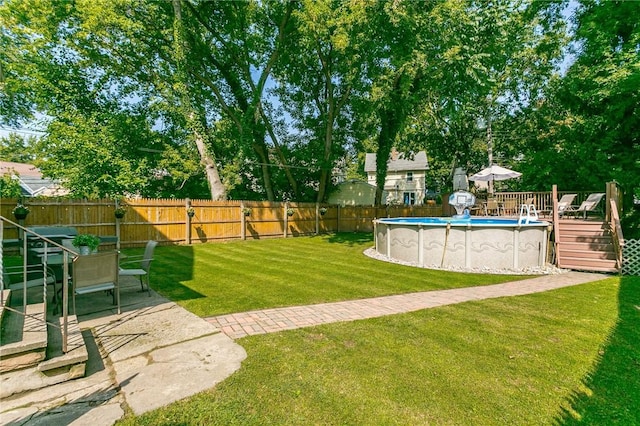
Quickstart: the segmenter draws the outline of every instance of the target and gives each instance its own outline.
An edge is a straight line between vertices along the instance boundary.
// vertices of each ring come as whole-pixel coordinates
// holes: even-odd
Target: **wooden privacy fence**
[[[320,205],[313,203],[290,203],[259,201],[221,201],[178,199],[124,199],[119,204],[127,210],[123,218],[116,220],[114,212],[118,203],[112,199],[84,200],[46,198],[27,198],[24,202],[31,210],[24,222],[23,226],[75,226],[79,233],[88,233],[103,236],[119,236],[120,247],[143,246],[150,238],[164,244],[187,244],[238,239],[274,238],[335,232],[373,232],[373,219],[383,217],[410,216],[449,216],[456,213],[447,203],[446,193],[442,205],[402,206],[352,206]],[[511,200],[517,205],[532,197],[538,210],[549,209],[552,203],[551,192],[504,192],[495,194],[496,199],[503,202]],[[3,198],[0,203],[0,215],[13,220],[12,209],[17,205],[18,199]],[[4,239],[19,239],[17,228],[6,227]],[[576,203],[581,202],[589,193],[584,191],[558,191],[559,196],[571,192],[577,192]],[[191,208],[194,216],[188,215]],[[243,210],[250,210],[246,216]],[[290,217],[288,211],[293,213]]]
[[[373,232],[373,219],[383,217],[406,216],[443,216],[442,205],[406,206],[391,207],[318,205],[313,203],[294,203],[243,201],[222,201],[175,199],[126,199],[119,202],[110,199],[88,200],[29,198],[23,202],[31,211],[22,222],[25,227],[44,226],[73,226],[80,232],[104,236],[119,236],[119,247],[143,246],[148,240],[155,240],[162,244],[187,244],[240,239],[279,238],[320,233],[341,232]],[[12,209],[17,205],[18,199],[3,199],[0,205],[0,215],[13,220]],[[4,239],[19,239],[17,229],[6,226]],[[123,218],[116,220],[115,211],[118,204],[126,210]]]

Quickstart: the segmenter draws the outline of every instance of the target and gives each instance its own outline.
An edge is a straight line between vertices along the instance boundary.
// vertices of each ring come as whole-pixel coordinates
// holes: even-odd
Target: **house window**
[[[416,196],[415,192],[404,192],[403,194],[404,204],[407,205],[414,205],[416,200]]]
[[[413,180],[413,172],[407,172],[406,179],[407,182],[412,182]]]

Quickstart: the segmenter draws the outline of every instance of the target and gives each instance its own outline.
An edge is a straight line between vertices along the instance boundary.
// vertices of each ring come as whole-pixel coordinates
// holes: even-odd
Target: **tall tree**
[[[10,133],[8,136],[0,138],[0,159],[6,161],[22,163],[32,163],[36,158],[33,147],[36,145],[37,140],[35,136],[32,136],[25,138],[16,133]]]
[[[173,57],[176,67],[175,89],[181,102],[181,108],[186,122],[196,146],[202,162],[204,165],[211,192],[211,198],[214,200],[222,200],[226,199],[226,190],[220,179],[215,159],[211,153],[212,148],[205,142],[206,134],[203,123],[203,118],[200,110],[193,107],[189,94],[191,86],[186,69],[187,65],[185,49],[187,49],[183,27],[181,1],[179,0],[172,0],[174,15],[173,34],[174,42]]]
[[[556,78],[546,92],[546,97],[531,105],[530,109],[515,116],[515,124],[526,138],[528,152],[523,161],[523,183],[542,190],[541,183],[554,183],[567,190],[599,190],[605,182],[615,180],[623,187],[626,208],[632,205],[634,192],[640,198],[640,115],[639,111],[640,95],[640,26],[634,16],[640,9],[637,2],[618,2],[580,1],[574,17],[576,26],[573,53],[575,60],[564,76]],[[535,180],[526,177],[535,175]]]
[[[488,163],[488,144],[492,144],[493,158],[511,166],[523,155],[524,145],[520,137],[509,134],[513,115],[529,105],[537,102],[556,69],[556,63],[566,40],[563,22],[560,18],[560,8],[553,2],[522,1],[472,2],[442,2],[432,11],[430,21],[439,24],[431,32],[438,35],[437,44],[442,51],[430,57],[439,58],[438,65],[430,74],[437,83],[429,86],[428,101],[409,124],[418,129],[410,133],[415,136],[413,146],[424,140],[430,154],[437,159],[471,169],[478,170]]]
[[[580,48],[577,59],[568,71],[559,94],[561,102],[571,111],[573,136],[564,145],[569,152],[575,152],[580,159],[574,178],[593,188],[600,186],[605,180],[616,180],[622,185],[626,196],[627,206],[631,205],[633,193],[640,197],[640,26],[637,17],[640,12],[640,4],[636,2],[582,0],[578,9],[576,37]]]
[[[362,93],[366,84],[366,62],[374,59],[374,54],[370,49],[372,40],[367,37],[369,33],[366,11],[370,6],[365,2],[326,0],[317,1],[303,0],[293,14],[295,32],[288,38],[276,75],[280,85],[276,91],[282,101],[282,107],[291,119],[291,126],[295,128],[306,146],[306,158],[298,165],[313,170],[313,186],[317,188],[316,202],[323,201],[331,184],[332,172],[338,159],[344,155],[344,147],[352,142],[351,130],[353,118],[351,99],[354,94]]]

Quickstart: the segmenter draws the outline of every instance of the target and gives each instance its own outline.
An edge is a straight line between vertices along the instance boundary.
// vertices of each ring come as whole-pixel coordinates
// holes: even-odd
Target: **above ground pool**
[[[475,269],[480,268],[522,270],[534,267],[544,267],[546,262],[547,244],[550,224],[545,221],[530,221],[526,223],[518,219],[480,217],[462,218],[427,217],[423,218],[392,218],[378,219],[374,221],[375,248],[378,253],[392,259],[412,263],[422,267],[453,267]]]

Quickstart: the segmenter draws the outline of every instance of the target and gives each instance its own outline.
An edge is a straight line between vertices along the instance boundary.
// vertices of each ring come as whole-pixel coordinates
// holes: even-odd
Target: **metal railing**
[[[42,288],[43,300],[46,312],[48,297],[47,292],[48,263],[50,254],[49,247],[55,247],[61,250],[61,254],[55,254],[62,257],[61,265],[62,269],[62,326],[55,324],[46,321],[46,314],[44,323],[61,329],[62,339],[62,352],[68,353],[68,296],[69,274],[69,262],[76,253],[59,244],[54,241],[0,215],[0,301],[4,306],[4,289],[11,283],[5,283],[4,264],[4,250],[3,243],[4,229],[6,224],[10,225],[18,229],[21,236],[18,240],[21,242],[22,255],[23,259],[22,265],[23,287],[23,312],[17,310],[5,307],[21,315],[27,316],[26,309],[28,302],[27,290],[28,290],[27,284],[29,272],[33,272],[32,266],[28,262],[28,234],[43,242],[43,253],[41,262],[43,279]],[[55,280],[58,278],[54,278],[54,297],[56,296],[55,291]]]

